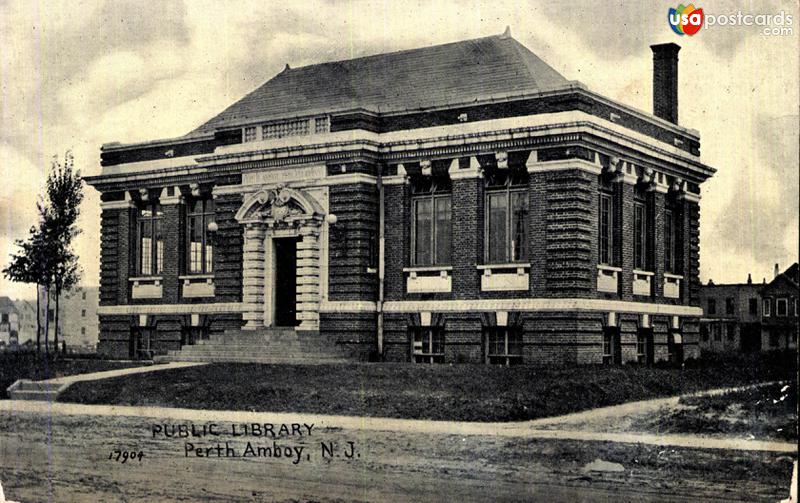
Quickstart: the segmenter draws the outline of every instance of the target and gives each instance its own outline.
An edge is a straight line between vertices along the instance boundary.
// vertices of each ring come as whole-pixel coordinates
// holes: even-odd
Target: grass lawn
[[[633,426],[644,430],[668,433],[683,433],[751,435],[758,439],[797,440],[797,384],[793,382],[786,385],[777,384],[727,393],[711,397],[685,397],[680,400],[679,408],[667,411],[662,414],[641,420]]]
[[[118,362],[87,358],[71,358],[65,357],[55,360],[51,357],[47,360],[44,356],[29,352],[9,352],[0,354],[0,399],[8,398],[6,389],[18,379],[40,380],[79,374],[137,366],[142,364],[135,362]]]
[[[707,389],[783,379],[792,379],[796,368],[794,355],[788,353],[691,362],[685,369],[642,367],[638,366],[550,368],[485,366],[464,364],[453,365],[375,364],[305,366],[299,365],[217,364],[73,384],[58,401],[98,404],[183,407],[208,409],[311,413],[463,421],[512,421],[551,416],[604,406]]]

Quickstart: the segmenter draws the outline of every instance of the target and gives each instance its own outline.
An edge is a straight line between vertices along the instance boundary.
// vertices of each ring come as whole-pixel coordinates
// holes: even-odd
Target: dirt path
[[[64,414],[60,404],[43,404],[40,410],[14,408],[19,403],[5,403],[0,413],[0,476],[8,498],[23,502],[150,501],[626,501],[774,501],[783,495],[782,486],[787,486],[792,462],[773,452],[719,451],[616,443],[514,437],[496,434],[491,428],[469,435],[438,432],[387,431],[338,425],[328,417],[326,424],[315,424],[311,436],[243,439],[226,434],[219,437],[171,438],[153,434],[155,425],[215,423],[224,433],[255,416],[238,416],[236,422],[227,422],[217,413],[209,413],[202,419],[180,419],[181,413],[165,417],[130,417],[121,409],[109,414]],[[261,445],[303,447],[310,454],[294,464],[292,458],[196,457],[185,445],[205,446],[224,441],[241,453],[246,440]],[[624,465],[623,472],[597,473],[584,471],[583,466],[597,458]],[[318,416],[258,414],[256,420],[279,424],[291,418],[306,423],[317,422]],[[112,457],[115,449],[144,453],[142,459],[121,463]],[[321,446],[332,445],[337,455],[326,457]],[[352,441],[353,458],[345,456]]]
[[[409,420],[405,419],[322,415],[293,413],[272,413],[237,411],[214,411],[158,407],[143,407],[92,405],[27,401],[0,401],[0,410],[11,413],[25,411],[56,415],[87,415],[150,418],[166,418],[185,421],[219,421],[249,423],[275,422],[286,423],[313,422],[319,425],[353,430],[402,432],[409,433],[453,434],[467,436],[488,434],[503,437],[534,438],[635,443],[669,447],[694,447],[708,449],[727,449],[784,452],[789,453],[796,452],[796,445],[784,442],[768,442],[738,438],[710,437],[677,434],[659,435],[640,433],[599,431],[591,428],[579,429],[574,427],[589,421],[601,421],[655,410],[667,403],[677,403],[678,397],[633,403],[554,418],[518,423],[483,423]]]
[[[81,374],[72,375],[41,381],[42,382],[57,384],[73,383],[83,381],[91,381],[129,375],[154,372],[173,369],[207,365],[207,363],[199,362],[171,362],[169,363],[119,369]]]
[[[627,403],[555,417],[537,419],[528,423],[532,428],[548,430],[567,430],[587,432],[595,432],[607,434],[637,434],[658,433],[650,431],[641,431],[635,427],[640,419],[666,413],[672,410],[680,409],[679,400],[684,397],[695,397],[712,396],[749,389],[765,387],[773,385],[787,385],[787,381],[773,381],[738,387],[717,389],[702,391],[681,396],[677,396]],[[695,438],[727,440],[743,446],[749,445],[757,440],[753,437],[716,434],[705,434],[701,437],[697,435],[687,435]],[[785,442],[766,442],[770,443],[785,444]],[[668,437],[663,432],[659,436]]]

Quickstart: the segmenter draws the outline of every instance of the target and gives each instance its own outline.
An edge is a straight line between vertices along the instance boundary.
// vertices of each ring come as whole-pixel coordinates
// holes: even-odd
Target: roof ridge
[[[489,36],[479,37],[471,39],[454,41],[431,45],[378,53],[355,57],[353,58],[332,60],[295,67],[290,66],[279,72],[276,76],[282,75],[304,69],[337,63],[341,63],[358,61],[387,56],[391,56],[418,51],[421,51],[448,46],[462,44],[495,38],[499,40],[504,40],[508,39],[513,40],[519,44],[512,36],[490,35]]]

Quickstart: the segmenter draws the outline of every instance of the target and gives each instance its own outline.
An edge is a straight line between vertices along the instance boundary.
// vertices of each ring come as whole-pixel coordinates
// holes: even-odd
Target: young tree
[[[11,263],[1,272],[10,280],[37,284],[37,330],[41,328],[39,305],[40,288],[45,298],[44,314],[45,352],[49,354],[49,309],[52,292],[56,297],[56,308],[55,319],[56,325],[54,342],[58,347],[58,306],[61,293],[70,289],[80,280],[80,269],[77,262],[78,258],[72,250],[72,240],[80,231],[75,224],[79,215],[79,206],[83,198],[82,181],[79,171],[73,171],[74,158],[70,152],[66,152],[63,165],[55,156],[46,183],[45,199],[37,202],[40,220],[38,226],[31,227],[28,239],[15,241],[21,253],[11,255]],[[37,347],[40,351],[40,337],[37,333]]]
[[[54,343],[58,347],[60,297],[63,292],[68,291],[77,284],[80,278],[80,269],[77,262],[78,258],[72,250],[72,241],[81,231],[76,225],[79,214],[79,207],[83,197],[82,181],[80,171],[74,171],[74,159],[72,153],[68,151],[65,155],[63,165],[55,156],[52,163],[52,169],[46,181],[46,202],[43,206],[43,226],[48,248],[50,249],[50,265],[51,281],[49,285],[54,291],[56,301]]]
[[[47,266],[47,254],[41,222],[39,226],[30,227],[28,239],[24,241],[18,238],[15,242],[16,246],[21,249],[19,253],[12,253],[10,262],[2,271],[4,277],[15,282],[36,284],[37,296],[37,335],[36,342],[37,352],[41,352],[41,329],[40,306],[40,288],[48,282],[46,270]]]

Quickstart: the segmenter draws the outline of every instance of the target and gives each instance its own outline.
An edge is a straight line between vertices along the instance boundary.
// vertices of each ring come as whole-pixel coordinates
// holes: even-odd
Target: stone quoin
[[[654,45],[654,115],[606,98],[559,74],[506,32],[502,35],[285,70],[186,136],[134,144],[108,143],[101,148],[101,174],[86,179],[101,193],[102,220],[99,352],[114,357],[254,361],[309,358],[314,353],[350,360],[379,359],[425,363],[578,364],[673,361],[699,356],[699,187],[715,170],[700,161],[699,133],[676,124],[678,45]]]

